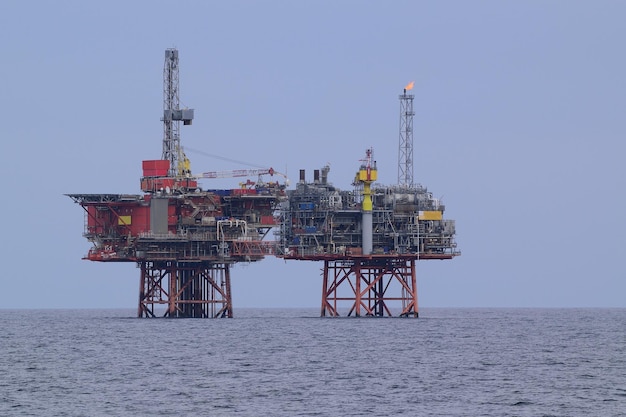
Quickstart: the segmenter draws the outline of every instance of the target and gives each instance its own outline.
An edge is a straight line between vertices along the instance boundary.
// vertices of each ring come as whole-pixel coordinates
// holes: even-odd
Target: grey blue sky
[[[421,307],[626,307],[625,218],[626,56],[624,52],[626,1],[99,1],[5,1],[0,2],[0,117],[2,129],[2,263],[0,308],[136,308],[139,271],[133,264],[102,264],[80,260],[90,247],[83,237],[83,212],[64,193],[138,193],[142,160],[161,158],[162,69],[165,48],[179,48],[181,103],[196,110],[194,124],[182,128],[182,146],[259,166],[271,166],[296,178],[300,168],[310,171],[330,162],[330,182],[347,189],[367,146],[374,149],[381,184],[396,183],[400,93],[407,82],[415,81],[414,122],[415,178],[446,203],[446,217],[457,220],[457,240],[462,256],[450,261],[419,262],[418,287]],[[318,307],[321,293],[320,263],[267,259],[260,263],[236,266],[232,272],[235,310],[241,307]],[[249,167],[188,151],[195,172]],[[205,188],[235,188],[238,180],[204,180]]]

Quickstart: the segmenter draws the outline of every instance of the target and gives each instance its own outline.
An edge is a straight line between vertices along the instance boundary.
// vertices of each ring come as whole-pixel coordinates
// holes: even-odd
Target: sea
[[[318,309],[235,309],[233,319],[137,319],[134,310],[0,310],[0,416],[542,416],[626,416],[626,309],[432,309],[421,309],[419,318],[360,317],[320,318]]]

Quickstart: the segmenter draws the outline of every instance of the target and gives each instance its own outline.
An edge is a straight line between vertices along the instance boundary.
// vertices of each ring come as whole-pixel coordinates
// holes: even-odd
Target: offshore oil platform
[[[340,305],[347,306],[347,316],[418,316],[418,303],[415,264],[416,260],[450,259],[461,254],[455,249],[455,220],[443,220],[444,205],[425,188],[413,182],[413,95],[406,92],[414,87],[410,82],[399,97],[401,105],[398,175],[398,186],[372,186],[377,179],[377,168],[372,149],[368,149],[353,181],[354,190],[341,191],[328,182],[329,165],[314,171],[312,182],[307,182],[302,170],[295,190],[287,190],[287,200],[281,202],[279,225],[280,254],[284,259],[324,261],[321,316],[340,316]]]
[[[94,245],[84,259],[105,262],[135,262],[141,271],[138,317],[233,317],[231,290],[230,267],[237,262],[252,262],[260,260],[273,251],[273,243],[262,241],[275,224],[274,213],[279,202],[285,198],[285,183],[261,180],[263,175],[279,175],[272,169],[206,172],[196,176],[192,175],[189,161],[180,145],[180,124],[191,125],[194,115],[193,109],[181,109],[179,95],[179,62],[177,49],[167,49],[165,53],[164,76],[163,148],[162,159],[142,161],[143,175],[140,181],[142,195],[109,194],[67,194],[85,209],[85,225],[84,236]],[[202,190],[197,183],[200,178],[241,177],[259,175],[259,182],[246,181],[240,188],[223,190]]]
[[[398,184],[393,186],[372,186],[377,179],[377,169],[372,150],[368,148],[354,179],[352,191],[341,191],[328,181],[329,165],[314,171],[313,181],[306,181],[305,171],[301,170],[295,189],[289,191],[286,177],[271,168],[212,172],[193,175],[187,158],[180,144],[180,122],[187,126],[193,122],[194,110],[180,108],[179,91],[178,50],[169,48],[165,52],[164,76],[163,149],[162,160],[143,161],[142,195],[108,194],[67,194],[85,210],[85,237],[94,245],[84,259],[103,262],[134,262],[141,270],[138,317],[233,317],[230,267],[239,262],[256,262],[269,255],[291,260],[324,261],[321,316],[418,316],[415,260],[451,259],[461,253],[456,250],[454,220],[443,219],[444,205],[424,187],[413,182],[413,95],[407,93],[414,85],[409,83],[400,97],[401,108],[398,174]],[[245,177],[258,176],[258,181],[248,180],[235,189],[203,190],[198,184],[199,178]],[[273,228],[276,239],[265,239]],[[267,175],[283,179],[265,181]]]

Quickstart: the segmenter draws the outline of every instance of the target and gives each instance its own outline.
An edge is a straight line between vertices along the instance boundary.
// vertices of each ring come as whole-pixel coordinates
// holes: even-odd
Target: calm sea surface
[[[0,310],[0,416],[379,416],[626,416],[626,309],[422,309],[420,318],[318,318],[318,310],[237,310],[235,319],[136,319],[132,310]]]

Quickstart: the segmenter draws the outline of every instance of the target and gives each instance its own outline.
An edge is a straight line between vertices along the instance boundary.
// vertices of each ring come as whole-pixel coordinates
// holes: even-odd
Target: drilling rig
[[[328,182],[329,165],[314,171],[313,182],[306,181],[305,171],[300,169],[300,178],[295,190],[288,190],[288,201],[281,204],[280,225],[280,256],[287,260],[324,261],[323,274],[321,316],[340,316],[344,312],[348,316],[393,316],[418,317],[418,302],[415,264],[417,260],[451,259],[461,254],[456,249],[454,220],[443,220],[444,205],[424,187],[413,183],[413,138],[412,134],[413,96],[406,92],[414,86],[410,82],[400,96],[401,104],[399,152],[398,157],[398,184],[394,186],[374,186],[377,176],[377,168],[372,149],[366,149],[366,156],[356,174],[353,191],[343,191]]]
[[[249,186],[233,189],[203,190],[198,184],[198,179],[250,175],[252,170],[233,171],[212,176],[215,171],[193,176],[190,162],[184,153],[180,143],[180,124],[191,125],[194,115],[194,109],[180,108],[179,91],[179,68],[178,49],[166,49],[163,78],[163,144],[161,160],[144,160],[142,164],[143,174],[140,180],[141,194],[66,194],[84,209],[85,217],[84,237],[93,245],[84,259],[99,262],[134,262],[140,270],[140,288],[137,317],[233,317],[230,267],[239,262],[254,262],[274,253],[275,243],[262,240],[276,223],[274,213],[278,204],[285,199],[285,185],[275,181],[247,182]],[[274,169],[256,170],[256,174],[275,174]]]

